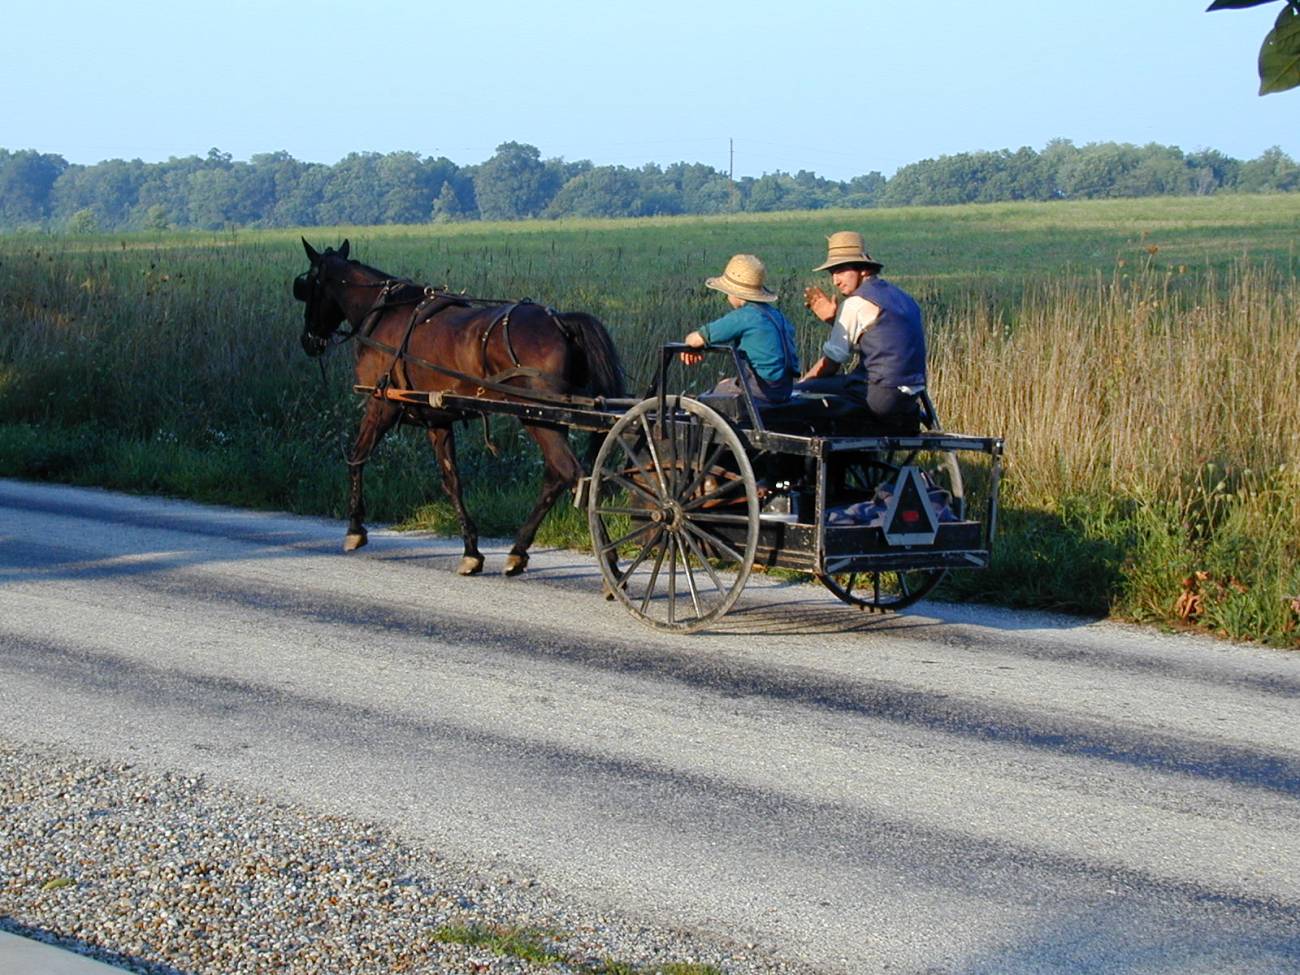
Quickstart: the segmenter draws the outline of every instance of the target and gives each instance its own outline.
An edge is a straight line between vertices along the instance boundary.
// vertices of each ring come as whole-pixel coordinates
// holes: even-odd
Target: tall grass
[[[808,269],[821,259],[823,235],[842,226],[858,226],[928,312],[933,394],[948,428],[1007,437],[1004,532],[990,572],[957,576],[948,595],[1203,626],[1232,635],[1295,645],[1300,574],[1300,294],[1294,230],[1300,222],[1300,199],[1111,202],[669,220],[417,228],[347,228],[315,234],[318,247],[351,236],[354,256],[396,274],[503,298],[529,296],[562,308],[589,310],[611,325],[635,388],[651,382],[658,346],[726,310],[702,282],[738,250],[759,253],[769,266],[769,282],[788,297],[820,279]],[[344,503],[343,455],[358,413],[345,355],[330,359],[322,375],[297,347],[301,308],[289,297],[289,282],[306,264],[295,235],[266,232],[93,238],[0,238],[0,472],[340,516]],[[376,520],[413,520],[455,530],[422,437],[392,436],[368,469],[369,507]],[[500,457],[483,450],[477,425],[463,431],[461,457],[474,506],[488,532],[511,532],[532,488],[499,489],[540,465],[517,428],[500,418],[492,423]],[[825,333],[790,300],[782,303],[800,326],[801,352],[813,358]],[[572,541],[582,534],[581,518],[560,509],[544,528],[542,539]]]
[[[1014,319],[975,306],[952,318],[940,329],[932,373],[951,427],[1003,431],[1009,445],[1008,505],[1012,511],[1063,520],[1086,551],[1060,554],[1051,569],[1074,566],[1096,574],[1096,559],[1110,563],[1109,609],[1135,618],[1202,623],[1234,637],[1261,636],[1294,643],[1297,617],[1290,600],[1300,593],[1300,281],[1271,267],[1241,263],[1225,273],[1190,274],[1148,265],[1085,281],[1046,281],[1028,291]],[[1068,605],[1069,571],[1054,582],[1062,605]],[[1017,570],[1035,562],[1023,551]]]

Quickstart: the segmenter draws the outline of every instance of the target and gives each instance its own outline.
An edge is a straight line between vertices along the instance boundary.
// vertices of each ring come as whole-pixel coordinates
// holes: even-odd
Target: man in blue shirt
[[[722,275],[705,279],[706,286],[725,294],[732,311],[688,334],[683,341],[694,349],[711,344],[731,344],[738,348],[751,392],[757,404],[786,402],[790,397],[793,382],[799,371],[793,326],[773,305],[778,296],[765,287],[765,266],[755,255],[739,254],[730,259]],[[738,379],[728,378],[719,383],[712,392],[739,395],[740,389]],[[702,354],[684,352],[681,359],[688,364],[697,364],[702,358]]]

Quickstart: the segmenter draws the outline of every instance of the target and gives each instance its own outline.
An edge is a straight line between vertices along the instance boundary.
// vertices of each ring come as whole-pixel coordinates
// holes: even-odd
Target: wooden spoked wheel
[[[588,503],[588,520],[593,546],[606,586],[631,614],[655,629],[689,633],[715,622],[728,611],[740,595],[752,569],[759,533],[759,503],[754,473],[740,437],[719,413],[691,398],[666,397],[662,412],[658,397],[642,401],[622,416],[610,431],[595,461]]]
[[[955,451],[939,451],[921,457],[916,450],[896,450],[851,455],[845,458],[835,487],[836,503],[849,503],[859,500],[870,500],[879,485],[892,483],[903,466],[920,464],[932,484],[948,492],[952,512],[959,518],[964,516],[964,492],[961,472]],[[946,575],[947,569],[933,569],[864,571],[818,575],[819,581],[840,600],[861,609],[877,612],[892,612],[910,606],[930,593]]]

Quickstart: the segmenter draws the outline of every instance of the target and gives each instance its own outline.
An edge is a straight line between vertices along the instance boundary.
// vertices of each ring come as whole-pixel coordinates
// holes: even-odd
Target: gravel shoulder
[[[150,975],[247,972],[319,973],[464,972],[488,973],[655,972],[689,964],[731,973],[804,973],[812,970],[748,946],[685,930],[677,930],[575,904],[528,876],[480,869],[401,840],[379,824],[313,812],[301,806],[215,787],[200,776],[152,773],[130,765],[94,763],[54,748],[33,748],[0,741],[0,928],[60,946],[125,969]],[[476,933],[494,938],[494,945],[463,944]]]

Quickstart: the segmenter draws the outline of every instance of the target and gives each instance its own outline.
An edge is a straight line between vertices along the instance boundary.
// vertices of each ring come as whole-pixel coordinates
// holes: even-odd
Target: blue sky
[[[734,139],[737,176],[806,169],[838,180],[956,151],[1044,146],[1048,140],[1154,142],[1251,158],[1274,144],[1300,158],[1300,90],[1257,97],[1256,56],[1278,7],[1206,13],[1207,0],[988,0],[750,2],[659,0],[653,3],[423,2],[408,0],[188,2],[48,0],[10,5],[0,39],[0,147],[58,153],[79,164],[120,157],[156,161],[220,148],[238,159],[282,149],[303,160],[333,163],[351,151],[410,150],[467,164],[480,162],[508,139],[534,144],[544,156],[632,166],[688,160],[728,168],[728,139]]]

